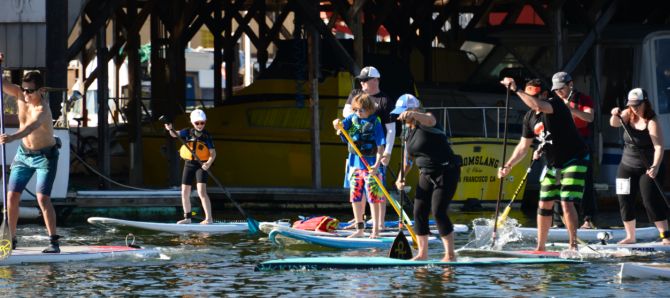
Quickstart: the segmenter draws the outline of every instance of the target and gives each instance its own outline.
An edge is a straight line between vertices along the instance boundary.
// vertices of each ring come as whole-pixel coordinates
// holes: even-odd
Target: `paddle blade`
[[[10,256],[12,251],[12,237],[10,229],[6,219],[5,219],[0,227],[0,260],[3,260]]]
[[[254,219],[250,217],[248,217],[247,220],[249,233],[252,234],[258,234],[260,231],[259,223]]]
[[[396,237],[393,242],[389,254],[389,258],[399,259],[403,259],[407,260],[412,258],[413,254],[408,241],[401,229]]]
[[[501,228],[506,220],[511,210],[511,206],[507,206],[498,219],[497,223],[497,228]]]

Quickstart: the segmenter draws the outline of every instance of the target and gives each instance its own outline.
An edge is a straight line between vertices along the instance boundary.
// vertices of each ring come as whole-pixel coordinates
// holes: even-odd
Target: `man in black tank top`
[[[537,219],[538,237],[536,251],[546,251],[545,244],[553,213],[552,207],[555,200],[560,200],[564,213],[564,221],[569,233],[569,242],[571,249],[576,249],[577,214],[574,203],[580,201],[583,195],[587,164],[590,158],[585,144],[578,133],[569,110],[565,104],[558,98],[550,98],[546,100],[541,100],[519,89],[512,78],[506,77],[500,82],[520,97],[524,103],[540,116],[530,118],[530,123],[524,123],[524,138],[530,138],[535,137],[544,142],[543,148],[547,162],[546,173],[542,179]],[[509,174],[511,168],[522,159],[517,157],[509,160],[499,171],[499,176],[504,177]],[[556,89],[565,83],[554,79],[552,89]]]

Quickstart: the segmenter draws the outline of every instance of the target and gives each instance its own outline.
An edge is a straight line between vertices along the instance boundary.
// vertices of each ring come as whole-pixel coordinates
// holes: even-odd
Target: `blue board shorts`
[[[8,184],[8,191],[15,192],[22,192],[35,172],[37,173],[36,192],[41,194],[50,196],[55,179],[57,171],[60,143],[58,139],[56,145],[39,150],[30,150],[24,147],[21,143],[10,168],[10,174]]]

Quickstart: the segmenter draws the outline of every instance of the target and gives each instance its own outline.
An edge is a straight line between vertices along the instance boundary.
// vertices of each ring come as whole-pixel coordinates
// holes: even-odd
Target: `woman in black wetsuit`
[[[640,88],[635,88],[628,93],[627,107],[623,111],[616,107],[611,110],[610,125],[616,127],[627,126],[623,138],[625,143],[621,162],[618,168],[616,183],[616,189],[620,206],[620,210],[626,233],[626,238],[618,242],[628,244],[636,242],[635,198],[639,190],[649,219],[653,222],[659,231],[663,244],[670,244],[670,232],[668,232],[667,207],[662,195],[657,188],[653,179],[662,179],[663,175],[662,165],[663,155],[663,134],[657,117],[651,106],[646,92]]]
[[[417,185],[414,206],[415,231],[417,235],[418,247],[418,253],[412,260],[425,260],[428,256],[428,236],[430,232],[428,224],[431,211],[436,221],[445,251],[443,261],[455,261],[453,227],[447,213],[448,207],[455,192],[460,175],[460,160],[453,152],[443,131],[436,127],[436,119],[432,114],[420,111],[420,101],[411,95],[405,94],[399,98],[394,109],[390,114],[398,114],[398,120],[403,121],[406,127],[405,132],[402,136],[405,150],[404,173],[408,173],[414,162],[419,169],[419,177]],[[406,181],[399,175],[396,185],[399,189],[403,189]]]

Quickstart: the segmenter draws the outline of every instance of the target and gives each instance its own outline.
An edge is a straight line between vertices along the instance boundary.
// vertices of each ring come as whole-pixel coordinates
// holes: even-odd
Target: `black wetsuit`
[[[411,129],[407,132],[407,154],[413,158],[420,172],[416,192],[414,210],[415,224],[414,228],[417,235],[426,235],[430,233],[428,222],[431,211],[436,221],[440,236],[448,236],[453,230],[453,225],[448,216],[447,211],[456,189],[460,176],[460,160],[453,152],[444,132],[434,127],[428,127],[418,126],[417,128]]]

